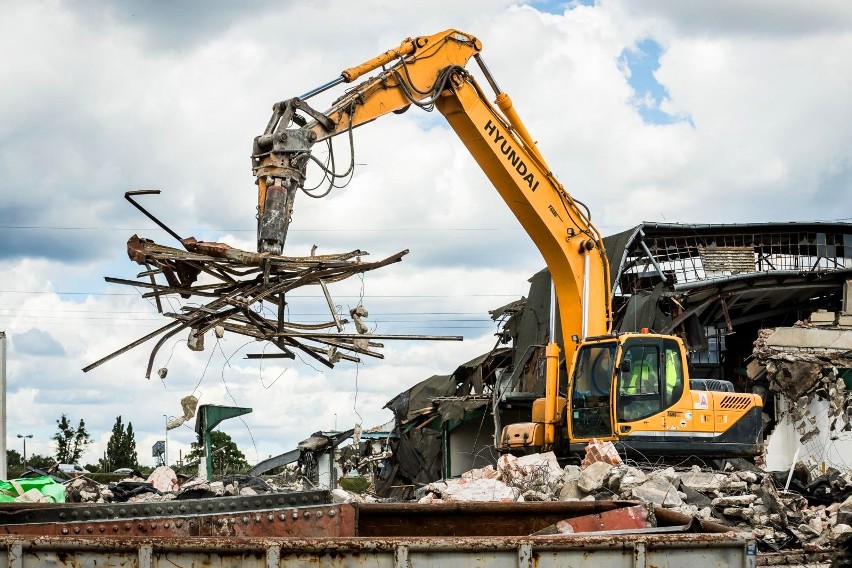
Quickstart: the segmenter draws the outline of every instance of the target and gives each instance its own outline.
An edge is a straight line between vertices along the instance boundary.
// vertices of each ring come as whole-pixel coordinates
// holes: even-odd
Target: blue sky
[[[629,73],[628,83],[633,89],[635,93],[633,104],[646,124],[666,125],[690,119],[673,116],[660,109],[661,104],[669,98],[666,88],[658,82],[653,73],[660,67],[660,59],[664,52],[660,43],[651,38],[645,38],[623,51],[618,61],[625,66]]]
[[[534,0],[528,3],[542,12],[559,15],[563,14],[567,10],[580,5],[585,6],[595,6],[595,0]]]

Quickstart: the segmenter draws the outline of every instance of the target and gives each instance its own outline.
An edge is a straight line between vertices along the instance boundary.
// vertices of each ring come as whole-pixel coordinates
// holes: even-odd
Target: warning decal
[[[709,408],[708,399],[708,394],[705,392],[699,392],[697,401],[694,402],[694,409],[706,410]]]

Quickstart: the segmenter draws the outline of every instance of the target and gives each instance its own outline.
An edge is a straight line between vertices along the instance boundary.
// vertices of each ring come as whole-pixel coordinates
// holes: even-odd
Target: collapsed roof
[[[689,329],[701,326],[713,326],[731,332],[736,325],[768,320],[773,325],[787,324],[790,315],[803,310],[812,310],[838,298],[841,283],[852,277],[852,224],[819,222],[797,223],[706,224],[645,223],[604,239],[611,268],[616,327],[620,331],[637,330],[646,326],[662,333],[670,333],[685,325],[689,345],[696,349],[707,345]]]

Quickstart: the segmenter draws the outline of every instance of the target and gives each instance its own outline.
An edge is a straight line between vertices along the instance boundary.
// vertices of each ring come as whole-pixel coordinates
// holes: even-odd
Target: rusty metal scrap
[[[192,237],[182,238],[130,198],[138,192],[128,192],[127,198],[141,211],[181,242],[185,250],[162,245],[134,235],[128,241],[127,250],[129,258],[146,268],[134,280],[106,277],[107,282],[148,289],[141,297],[154,299],[159,312],[174,321],[83,368],[86,372],[155,337],[160,336],[150,355],[145,376],[150,379],[156,354],[165,342],[182,331],[189,330],[189,349],[203,350],[203,335],[213,329],[219,338],[226,331],[269,342],[280,350],[276,353],[249,354],[249,358],[295,358],[297,350],[329,368],[341,360],[360,362],[360,356],[384,358],[377,350],[384,345],[375,340],[462,340],[460,336],[373,335],[361,320],[368,312],[362,305],[351,311],[358,333],[343,333],[343,326],[349,322],[337,313],[327,285],[398,262],[409,252],[404,250],[381,260],[367,263],[362,258],[370,253],[359,250],[336,254],[295,257],[243,251],[222,243],[198,241]],[[290,320],[286,314],[286,294],[305,286],[319,286],[329,306],[330,321],[318,323],[303,323]],[[182,306],[179,312],[164,312],[161,298],[168,295],[178,295],[185,299],[208,300],[204,303]]]
[[[655,528],[655,521],[652,507],[647,504],[639,504],[628,507],[623,507],[607,511],[590,513],[586,515],[563,519],[554,524],[539,531],[534,535],[565,534],[573,534],[580,533],[622,531],[638,532],[644,529]]]

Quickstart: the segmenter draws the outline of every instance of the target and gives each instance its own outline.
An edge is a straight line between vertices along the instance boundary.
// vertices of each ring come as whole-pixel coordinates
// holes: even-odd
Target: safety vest
[[[666,349],[666,391],[670,396],[678,386],[678,384],[682,381],[681,376],[680,356],[676,350]]]
[[[656,374],[652,366],[646,361],[642,360],[632,367],[630,378],[625,383],[623,391],[628,394],[640,394],[641,381],[650,379],[653,372],[654,380],[656,380]]]
[[[677,385],[678,385],[680,372],[680,360],[677,352],[673,350],[667,349],[666,352],[666,386],[669,393],[673,392]]]

